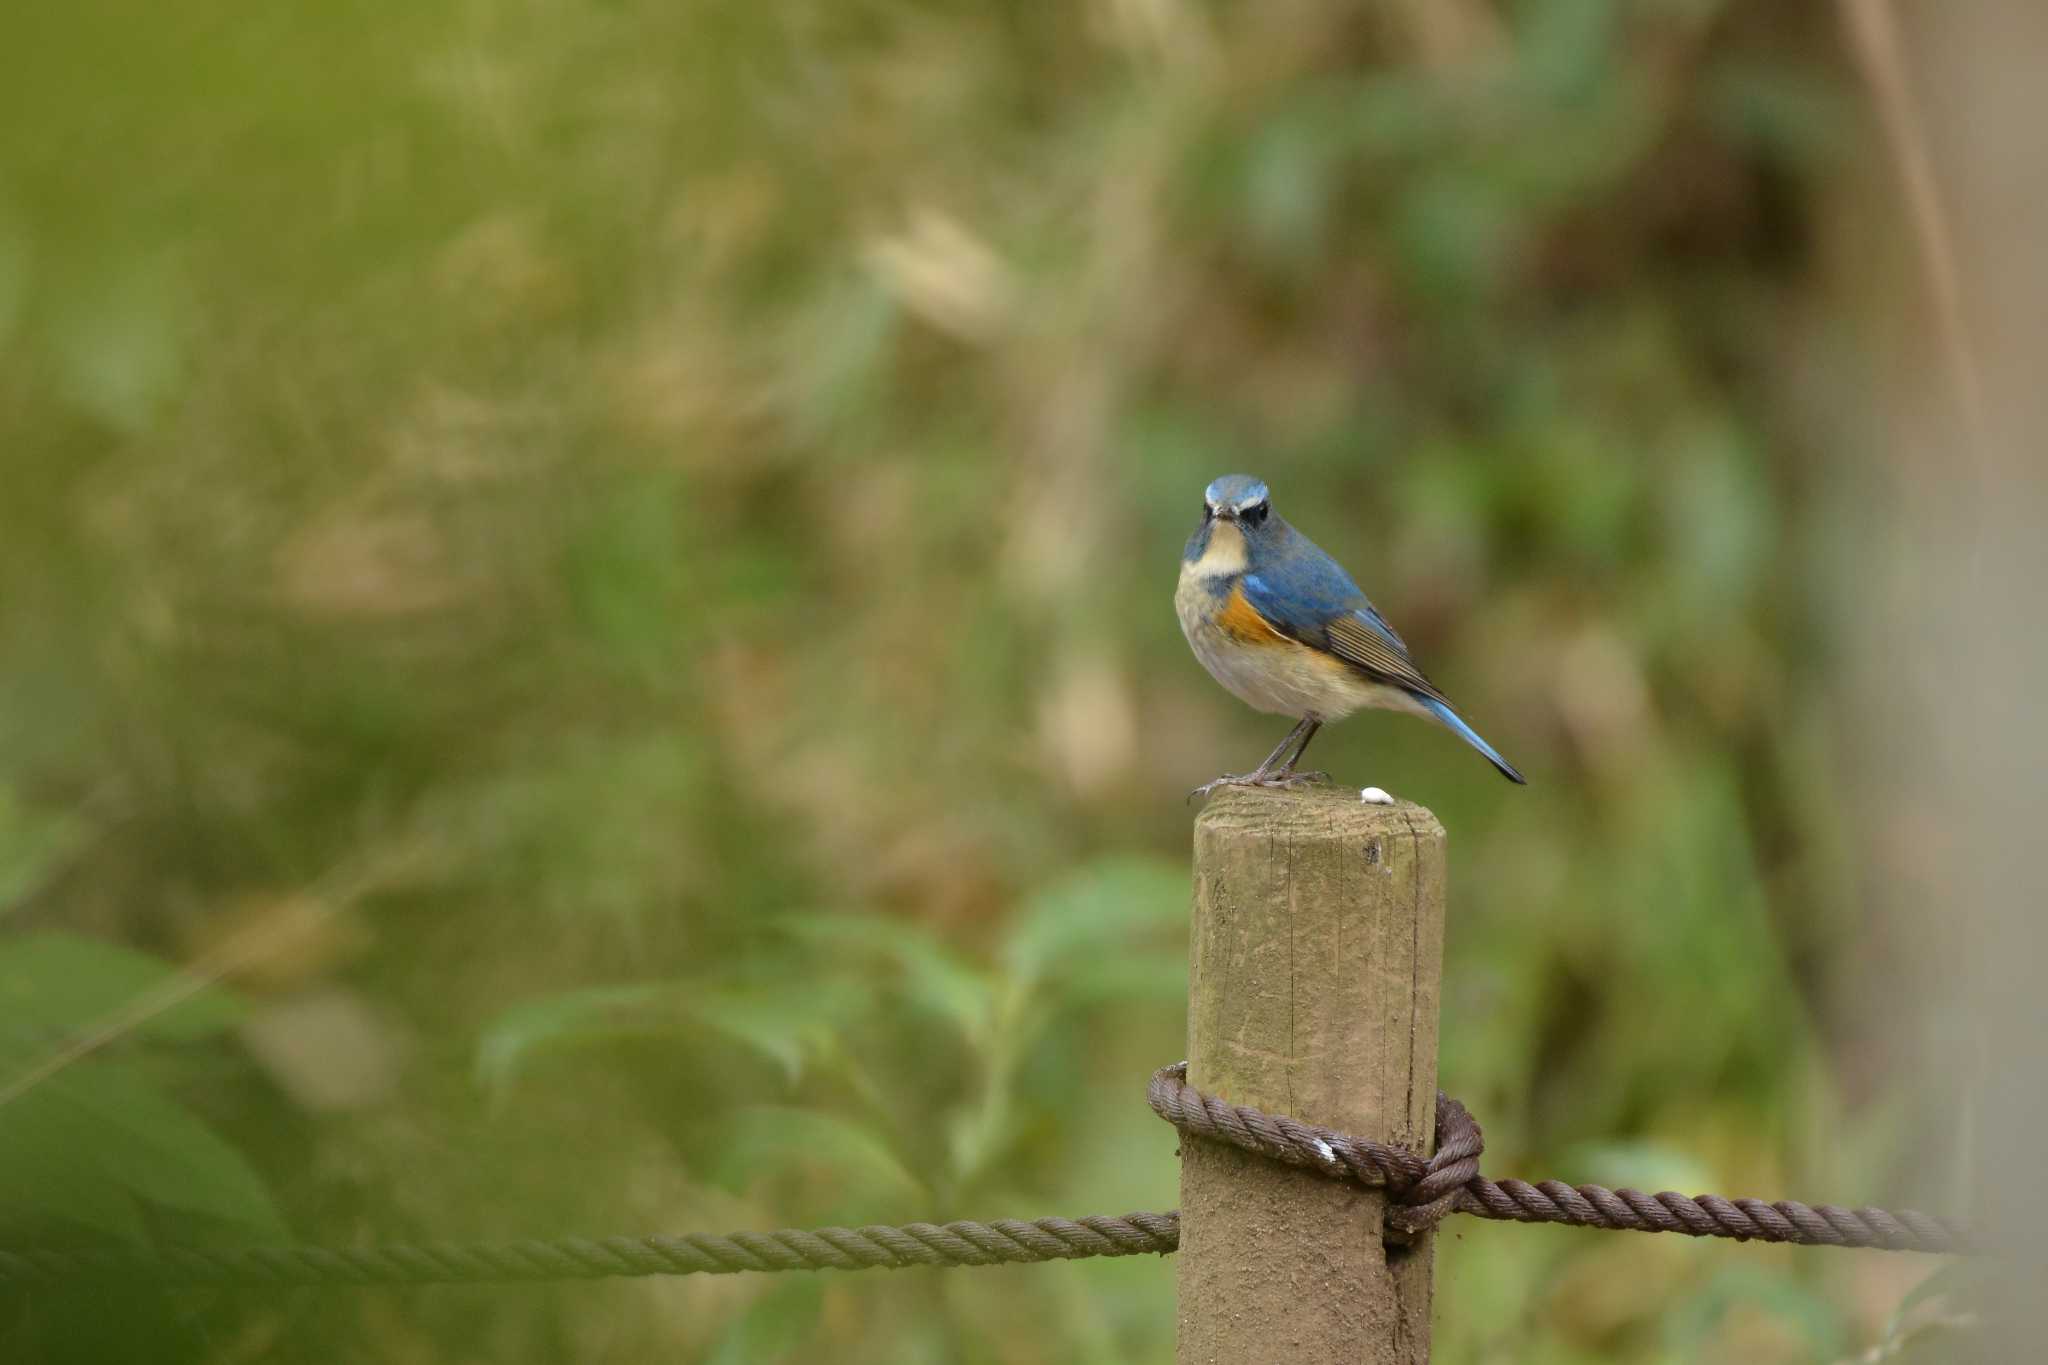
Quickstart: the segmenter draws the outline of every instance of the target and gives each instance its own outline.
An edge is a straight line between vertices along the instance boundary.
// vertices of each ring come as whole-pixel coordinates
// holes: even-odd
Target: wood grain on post
[[[1353,789],[1316,787],[1296,792],[1224,789],[1211,799],[1195,824],[1188,1059],[1190,1084],[1227,1100],[1384,1142],[1430,1151],[1433,1132],[1445,888],[1444,830],[1430,812],[1414,805],[1367,806]],[[1392,1248],[1383,1242],[1384,1192],[1329,1180],[1225,1146],[1189,1138],[1182,1143],[1182,1237],[1178,1261],[1178,1360],[1181,1365],[1352,1365],[1421,1365],[1429,1359],[1432,1237]]]

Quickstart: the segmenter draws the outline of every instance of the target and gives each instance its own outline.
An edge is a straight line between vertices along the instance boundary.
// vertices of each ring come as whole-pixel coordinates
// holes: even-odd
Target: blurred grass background
[[[1139,1098],[1148,1071],[1181,1055],[1188,786],[1255,761],[1285,728],[1225,697],[1188,656],[1169,607],[1179,547],[1215,474],[1258,472],[1288,517],[1346,562],[1464,711],[1532,780],[1516,791],[1444,734],[1365,716],[1319,739],[1317,764],[1432,806],[1451,831],[1453,886],[1441,1075],[1485,1123],[1491,1172],[1819,1200],[1954,1205],[1955,1074],[1932,1064],[1944,950],[1921,921],[1871,908],[1928,836],[1870,793],[1916,751],[1860,747],[1853,604],[1898,492],[1865,453],[1887,364],[1868,335],[1913,327],[1914,265],[1835,11],[1742,0],[1114,0],[1033,5],[914,0],[319,2],[279,9],[89,0],[10,19],[0,76],[0,1246],[143,1240],[437,1240],[1122,1211],[1174,1204],[1173,1139]],[[396,1293],[0,1299],[9,1359],[196,1360],[1168,1361],[1172,1263],[1146,1259],[1024,1269]],[[1833,1361],[1877,1344],[1923,1263],[1492,1226],[1455,1226],[1439,1252],[1438,1358],[1447,1362]],[[196,971],[222,984],[146,1018],[136,1009]],[[108,1045],[58,1071],[46,1059],[81,1032]]]

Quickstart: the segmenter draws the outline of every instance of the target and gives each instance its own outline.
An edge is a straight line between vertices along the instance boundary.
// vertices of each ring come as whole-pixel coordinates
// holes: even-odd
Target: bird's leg
[[[1300,756],[1295,741],[1302,738],[1305,745],[1304,732],[1311,737],[1317,725],[1305,716],[1294,726],[1277,746],[1247,779],[1256,781],[1263,780],[1277,769],[1283,772],[1291,769],[1294,758],[1289,758],[1285,764],[1281,763],[1282,756],[1291,749],[1295,749],[1295,757]]]
[[[1193,790],[1189,797],[1201,796],[1205,797],[1218,787],[1234,786],[1292,787],[1324,774],[1295,774],[1292,766],[1322,723],[1310,717],[1303,717],[1254,772],[1247,774],[1226,774]],[[1282,764],[1282,757],[1292,749],[1294,754]]]
[[[1321,728],[1322,720],[1311,715],[1304,718],[1305,731],[1293,753],[1281,767],[1276,775],[1304,782],[1328,777],[1326,772],[1296,773],[1295,766],[1301,759],[1308,745]]]

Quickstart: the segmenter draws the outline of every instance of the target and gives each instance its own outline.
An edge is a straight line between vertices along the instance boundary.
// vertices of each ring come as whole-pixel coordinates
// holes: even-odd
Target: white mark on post
[[[1383,789],[1374,786],[1361,789],[1360,801],[1367,804],[1391,806],[1395,804],[1395,799]]]

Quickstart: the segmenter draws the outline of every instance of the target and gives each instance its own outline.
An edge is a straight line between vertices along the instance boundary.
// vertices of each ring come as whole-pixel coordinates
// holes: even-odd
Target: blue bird
[[[1259,711],[1297,717],[1297,725],[1254,772],[1221,776],[1192,793],[1204,796],[1219,786],[1291,786],[1323,775],[1296,773],[1295,766],[1321,726],[1363,708],[1391,709],[1433,720],[1459,736],[1512,782],[1525,783],[1524,777],[1468,725],[1413,663],[1404,643],[1335,560],[1272,511],[1266,485],[1247,475],[1230,475],[1215,480],[1205,491],[1202,521],[1185,546],[1175,605],[1181,626],[1199,662],[1230,692]]]

